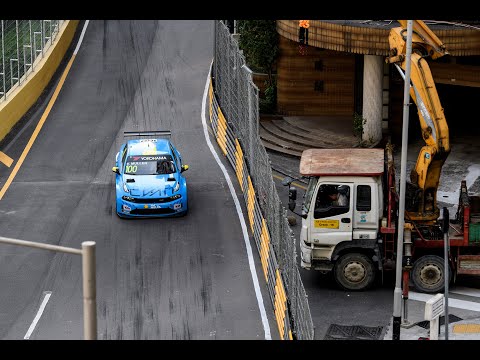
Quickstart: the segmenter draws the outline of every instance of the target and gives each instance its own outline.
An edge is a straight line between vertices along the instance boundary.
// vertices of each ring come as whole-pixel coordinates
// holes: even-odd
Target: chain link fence
[[[5,101],[8,96],[8,91],[19,85],[28,78],[29,74],[34,71],[37,59],[43,58],[44,54],[54,42],[61,26],[64,20],[0,20],[0,102]]]
[[[275,188],[269,156],[259,137],[259,92],[252,80],[252,73],[246,64],[244,57],[239,49],[238,42],[230,33],[226,25],[221,21],[215,21],[215,27],[214,58],[212,76],[215,85],[214,90],[221,108],[229,125],[233,128],[241,144],[252,181],[254,187],[258,196],[258,202],[263,216],[266,220],[275,254],[286,288],[291,324],[296,339],[314,339],[314,329],[307,297],[297,265],[297,255],[294,235],[288,223],[287,216],[287,211],[283,205]]]

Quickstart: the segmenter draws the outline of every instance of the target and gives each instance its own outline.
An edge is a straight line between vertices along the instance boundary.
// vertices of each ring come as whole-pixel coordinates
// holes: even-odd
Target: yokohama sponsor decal
[[[152,161],[165,160],[172,161],[172,156],[167,154],[163,155],[154,155],[150,156],[146,155],[130,156],[129,156],[127,161],[129,162],[146,161]]]

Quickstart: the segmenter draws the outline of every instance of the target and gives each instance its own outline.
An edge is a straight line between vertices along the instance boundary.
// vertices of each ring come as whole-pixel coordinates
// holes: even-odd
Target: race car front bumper
[[[187,203],[185,198],[180,195],[167,198],[149,199],[141,199],[125,196],[117,200],[117,214],[122,217],[164,217],[180,215],[187,210]]]

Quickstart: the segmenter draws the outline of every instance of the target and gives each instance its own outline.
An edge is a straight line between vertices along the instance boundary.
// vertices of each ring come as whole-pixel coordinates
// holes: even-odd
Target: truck
[[[301,154],[299,173],[309,181],[302,203],[300,239],[301,267],[332,274],[340,288],[351,291],[366,290],[373,286],[378,275],[396,269],[397,253],[399,195],[397,191],[393,147],[389,142],[384,148],[308,149]],[[425,145],[421,148],[415,165],[410,174],[410,181],[406,181],[404,218],[402,272],[403,287],[408,289],[409,280],[419,292],[434,293],[443,291],[445,283],[445,250],[444,241],[448,241],[448,279],[454,283],[458,274],[480,275],[480,196],[468,192],[466,181],[461,181],[457,211],[454,218],[447,216],[440,218],[440,210],[437,203],[437,193],[442,167],[450,152],[448,128],[444,114],[426,58],[435,59],[448,53],[442,43],[423,21],[414,19],[412,40],[410,97],[415,101]],[[406,20],[398,20],[400,27],[392,28],[389,38],[391,52],[386,61],[395,65],[403,78],[406,67]],[[289,209],[294,212],[296,205],[296,189],[291,186],[293,179],[287,176],[282,183],[289,186]],[[342,206],[334,201],[339,196],[347,197],[347,205]]]

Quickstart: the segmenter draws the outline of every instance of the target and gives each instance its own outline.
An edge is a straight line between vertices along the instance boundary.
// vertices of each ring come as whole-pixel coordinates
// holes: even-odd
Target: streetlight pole
[[[400,340],[401,315],[402,305],[402,291],[401,287],[402,279],[403,240],[404,232],[405,194],[406,188],[406,166],[407,158],[408,136],[409,107],[410,101],[410,83],[411,61],[412,44],[413,20],[407,20],[407,33],[406,56],[406,64],[404,84],[404,99],[403,118],[402,137],[401,160],[400,195],[399,201],[398,222],[398,227],[397,231],[398,235],[397,242],[396,267],[396,283],[394,293],[393,325],[392,340]]]

